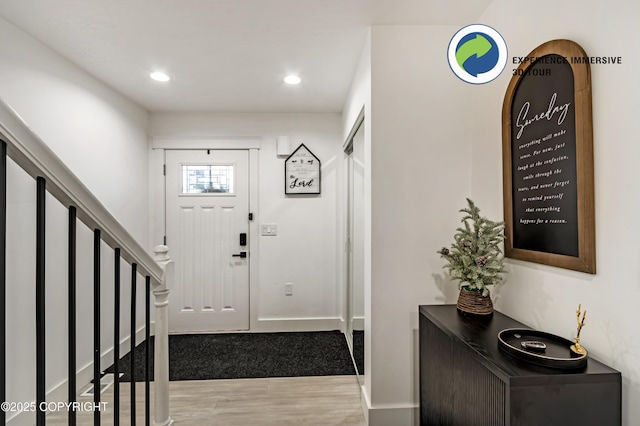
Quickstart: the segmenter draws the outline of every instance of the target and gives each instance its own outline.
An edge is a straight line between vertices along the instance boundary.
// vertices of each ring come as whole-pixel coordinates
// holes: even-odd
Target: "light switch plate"
[[[275,224],[261,224],[261,235],[264,236],[276,236],[277,234],[277,225]]]

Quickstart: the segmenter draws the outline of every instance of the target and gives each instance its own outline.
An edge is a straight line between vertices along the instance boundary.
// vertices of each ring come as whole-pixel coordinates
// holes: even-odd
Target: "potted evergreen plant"
[[[504,260],[500,246],[504,238],[504,222],[495,222],[481,216],[479,208],[467,197],[468,207],[459,211],[465,214],[462,219],[464,226],[457,228],[451,248],[444,247],[437,252],[447,261],[445,267],[449,272],[452,279],[459,281],[460,292],[457,304],[457,308],[461,311],[474,314],[487,315],[493,313],[493,305],[491,300],[488,286],[494,285],[501,282],[504,269]]]

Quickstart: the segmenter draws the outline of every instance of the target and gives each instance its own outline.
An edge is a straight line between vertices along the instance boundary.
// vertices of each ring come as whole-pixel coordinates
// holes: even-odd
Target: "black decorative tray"
[[[498,333],[498,342],[500,349],[515,357],[537,365],[551,368],[567,370],[573,370],[584,368],[587,364],[587,353],[580,355],[573,352],[570,348],[574,342],[549,333],[528,329],[513,328],[503,330]],[[545,348],[535,348],[539,341]],[[521,345],[525,341],[525,347],[528,343],[533,348],[526,348]]]

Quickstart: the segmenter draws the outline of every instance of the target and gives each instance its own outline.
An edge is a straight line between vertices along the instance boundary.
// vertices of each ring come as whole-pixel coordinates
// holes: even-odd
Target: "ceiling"
[[[0,0],[0,15],[149,111],[299,112],[341,112],[369,27],[373,25],[466,25],[474,22],[493,0]],[[152,70],[163,70],[173,78],[168,84],[151,81],[148,76]],[[297,74],[303,79],[299,86],[287,86],[282,79],[289,73]]]

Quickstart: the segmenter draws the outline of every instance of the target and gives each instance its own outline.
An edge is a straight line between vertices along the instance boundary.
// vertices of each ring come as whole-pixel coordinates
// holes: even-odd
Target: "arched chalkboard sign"
[[[543,44],[532,51],[514,73],[506,92],[502,110],[505,253],[507,257],[591,273],[596,272],[592,118],[590,70],[586,54],[580,46],[570,40],[555,40]]]

